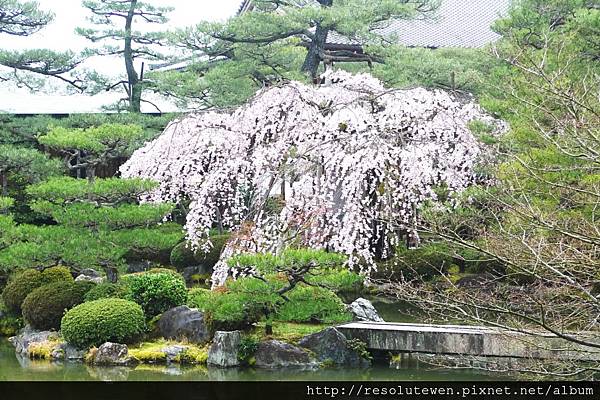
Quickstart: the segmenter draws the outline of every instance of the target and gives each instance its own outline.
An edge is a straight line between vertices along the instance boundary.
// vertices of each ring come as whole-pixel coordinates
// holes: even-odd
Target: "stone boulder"
[[[15,352],[26,357],[29,353],[29,346],[34,343],[39,343],[51,341],[59,341],[59,333],[52,331],[37,331],[32,329],[28,324],[19,334],[13,337],[9,338],[9,342],[15,347]]]
[[[315,362],[311,360],[309,353],[305,350],[287,343],[275,340],[269,340],[260,343],[255,354],[255,366],[259,368],[271,368],[269,369],[295,367],[303,368],[312,368],[318,366]]]
[[[102,274],[99,272],[91,268],[88,268],[81,270],[79,275],[84,275],[89,277],[94,278],[102,277]]]
[[[162,348],[160,351],[166,354],[166,361],[169,363],[173,362],[180,354],[189,348],[188,346],[180,345],[173,345]]]
[[[156,326],[159,334],[164,338],[178,340],[186,340],[191,343],[204,344],[211,340],[210,330],[207,324],[203,313],[196,309],[192,309],[186,306],[178,306],[163,313]]]
[[[328,328],[320,332],[306,336],[299,341],[298,345],[311,351],[316,355],[317,361],[325,363],[330,363],[336,366],[361,367],[368,367],[370,364],[370,360],[364,358],[349,346],[348,341],[344,335],[335,328]]]
[[[92,283],[98,284],[102,283],[104,280],[104,278],[100,277],[96,277],[82,274],[80,275],[79,275],[75,278],[75,282],[80,282],[85,281],[94,282]]]
[[[213,342],[209,350],[208,357],[208,364],[225,368],[239,366],[240,362],[238,358],[238,352],[242,338],[242,332],[240,331],[227,332],[217,331],[213,339]]]
[[[385,322],[378,314],[376,310],[370,301],[363,298],[358,298],[347,307],[348,311],[353,315],[355,321],[376,322]]]
[[[128,351],[128,347],[125,345],[116,343],[106,342],[99,347],[96,351],[93,358],[93,364],[103,366],[127,366],[136,364],[139,362],[133,357],[129,356]]]
[[[150,269],[152,265],[152,263],[148,261],[131,261],[127,263],[127,268],[126,272],[129,273],[138,273],[146,271]]]

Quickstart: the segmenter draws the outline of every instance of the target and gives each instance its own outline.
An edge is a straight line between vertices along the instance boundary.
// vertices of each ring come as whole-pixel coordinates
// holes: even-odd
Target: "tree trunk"
[[[323,27],[320,22],[317,22],[314,37],[310,44],[304,63],[301,69],[304,72],[309,73],[311,77],[314,81],[317,77],[318,69],[320,64],[329,32],[329,28]],[[318,0],[322,7],[331,7],[333,3],[333,0]]]
[[[7,195],[8,197],[8,181],[7,174],[3,172],[1,174],[0,172],[0,176],[2,191],[2,196],[6,197]]]
[[[129,111],[132,112],[139,113],[141,109],[142,86],[133,63],[132,40],[132,25],[135,11],[138,1],[136,0],[131,0],[130,6],[126,20],[125,29],[125,34],[124,57],[129,87]]]
[[[93,184],[95,180],[95,173],[96,167],[94,166],[90,166],[86,167],[86,177],[87,179],[89,184]]]

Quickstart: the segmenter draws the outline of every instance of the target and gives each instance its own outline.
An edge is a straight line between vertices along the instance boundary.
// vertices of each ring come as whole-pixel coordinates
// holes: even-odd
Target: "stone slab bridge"
[[[418,353],[494,357],[500,357],[588,361],[600,361],[600,348],[582,345],[567,341],[554,335],[545,333],[533,334],[528,334],[495,328],[474,326],[440,325],[375,322],[354,322],[338,326],[337,329],[349,339],[359,339],[364,342],[369,350],[388,351],[394,353]],[[595,336],[589,335],[576,337],[600,344],[600,335]]]

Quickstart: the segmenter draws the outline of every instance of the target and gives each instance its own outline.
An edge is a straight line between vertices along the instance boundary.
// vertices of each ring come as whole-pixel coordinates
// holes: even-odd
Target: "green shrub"
[[[84,301],[84,297],[94,284],[90,282],[66,282],[56,282],[42,286],[32,291],[25,299],[22,304],[22,311],[25,321],[31,325],[35,329],[42,330],[59,329],[61,320],[65,311]]]
[[[311,265],[313,270],[318,269],[328,269],[340,267],[346,262],[346,256],[336,253],[327,252],[323,250],[305,249],[287,249],[279,255],[268,253],[250,254],[252,253],[238,255],[228,260],[228,264],[232,267],[253,267],[264,274],[270,274],[296,267]]]
[[[326,269],[307,276],[307,281],[313,284],[327,288],[337,293],[359,293],[363,288],[364,278],[360,275],[347,269]]]
[[[119,298],[124,299],[128,297],[129,289],[127,285],[121,281],[114,283],[104,282],[95,286],[86,294],[84,299],[86,302],[91,301],[107,298]]]
[[[58,267],[53,267],[46,269],[42,272],[42,284],[45,285],[57,282],[72,282],[74,281],[73,277],[70,272],[69,268],[62,266],[56,266]]]
[[[155,316],[172,308],[186,303],[187,299],[187,289],[184,281],[182,277],[171,273],[161,272],[157,273],[145,273],[138,275],[130,275],[125,281],[129,288],[129,293],[127,298],[141,305],[147,316]]]
[[[15,336],[18,332],[24,326],[23,319],[17,317],[4,315],[0,320],[0,336],[8,337]]]
[[[64,339],[69,343],[81,349],[93,346],[98,346],[105,342],[132,343],[140,338],[145,331],[145,318],[142,308],[136,303],[122,299],[101,299],[78,305],[65,314],[61,322],[61,332]]]
[[[333,323],[346,322],[352,319],[350,315],[346,310],[343,303],[337,295],[328,289],[318,287],[304,286],[300,286],[287,293],[289,300],[281,305],[278,309],[276,316],[276,320],[291,322],[310,322]]]
[[[267,283],[254,278],[241,278],[235,281],[229,281],[225,287],[212,291],[204,289],[195,289],[190,291],[188,304],[205,312],[208,320],[214,330],[235,330],[245,328],[254,323],[259,321],[266,311],[274,310],[277,304],[284,300],[276,292],[277,284],[271,282]]]
[[[38,270],[28,269],[19,273],[12,278],[2,292],[2,299],[8,311],[16,315],[21,315],[21,305],[29,293],[30,293],[35,289],[41,286],[43,282],[42,275]]]
[[[223,248],[230,237],[229,233],[222,235],[214,235],[210,237],[211,242],[213,246],[209,252],[205,253],[201,251],[193,251],[188,242],[181,242],[173,248],[170,258],[170,263],[178,269],[182,269],[191,266],[202,265],[209,271],[218,261]]]

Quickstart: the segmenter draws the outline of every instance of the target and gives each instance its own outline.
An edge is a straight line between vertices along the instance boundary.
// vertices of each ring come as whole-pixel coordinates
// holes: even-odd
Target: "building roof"
[[[389,39],[393,39],[400,44],[410,47],[424,47],[433,48],[448,47],[479,48],[495,41],[500,37],[491,28],[492,24],[507,12],[513,0],[442,0],[439,8],[431,17],[411,20],[396,20],[387,22],[379,28],[375,32]],[[361,45],[366,44],[345,37],[335,32],[330,32],[328,38],[328,44],[353,45]],[[239,10],[239,14],[252,10],[252,0],[244,0]]]

